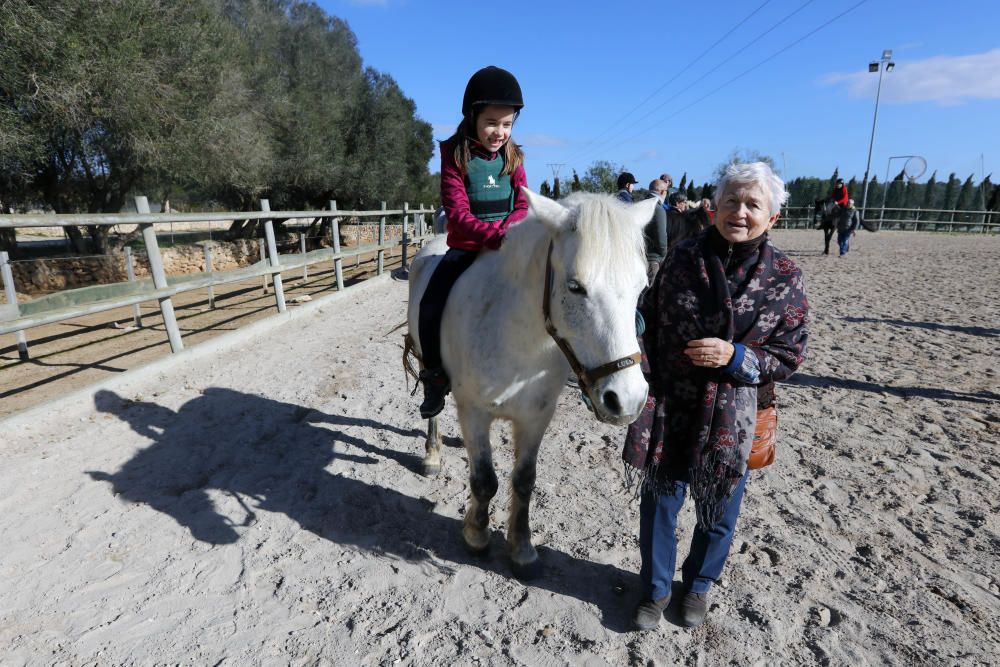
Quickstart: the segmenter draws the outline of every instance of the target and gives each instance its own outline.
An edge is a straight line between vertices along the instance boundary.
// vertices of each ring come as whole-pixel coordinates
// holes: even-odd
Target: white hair
[[[786,190],[784,182],[765,161],[751,163],[734,163],[729,165],[716,185],[712,198],[718,208],[722,195],[730,185],[752,186],[759,186],[764,189],[769,201],[770,215],[779,214],[781,206],[789,199],[789,194]]]

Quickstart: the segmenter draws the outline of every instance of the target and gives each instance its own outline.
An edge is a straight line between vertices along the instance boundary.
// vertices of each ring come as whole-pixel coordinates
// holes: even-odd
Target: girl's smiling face
[[[497,152],[510,138],[516,114],[515,109],[508,106],[486,105],[479,113],[476,119],[476,137],[482,146],[491,152]]]
[[[779,217],[778,213],[770,215],[770,203],[763,187],[758,184],[748,185],[732,183],[728,186],[720,199],[714,225],[723,237],[731,243],[744,242],[758,237],[770,229]]]

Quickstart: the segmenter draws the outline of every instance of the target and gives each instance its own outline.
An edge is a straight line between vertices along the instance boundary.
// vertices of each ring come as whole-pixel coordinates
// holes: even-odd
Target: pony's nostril
[[[618,395],[613,391],[609,390],[603,394],[603,401],[605,406],[611,414],[617,415],[621,414],[622,408]]]

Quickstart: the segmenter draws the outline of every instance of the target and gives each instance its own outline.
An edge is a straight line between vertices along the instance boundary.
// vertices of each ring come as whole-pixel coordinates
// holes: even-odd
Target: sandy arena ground
[[[469,665],[975,665],[1000,663],[1000,398],[996,349],[1000,339],[1000,238],[902,233],[862,234],[846,259],[821,256],[819,232],[777,232],[776,239],[804,268],[814,313],[809,361],[780,394],[780,449],[777,464],[752,475],[732,554],[704,626],[690,631],[665,618],[658,633],[633,633],[628,620],[638,596],[637,504],[623,487],[619,452],[624,430],[596,423],[568,388],[542,450],[532,521],[546,572],[528,585],[513,579],[502,549],[508,492],[502,486],[495,503],[493,557],[482,562],[465,555],[459,534],[467,491],[465,459],[451,405],[441,421],[447,442],[443,473],[432,480],[419,475],[424,430],[400,368],[400,334],[389,330],[404,319],[406,284],[381,278],[316,304],[275,330],[233,336],[212,354],[192,352],[117,379],[114,384],[0,421],[0,535],[0,664]],[[508,429],[495,428],[498,471],[505,477],[510,465]],[[685,541],[694,521],[690,506],[683,512]]]

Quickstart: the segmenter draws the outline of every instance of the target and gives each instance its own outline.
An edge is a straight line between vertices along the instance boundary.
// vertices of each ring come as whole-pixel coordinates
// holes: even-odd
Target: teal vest
[[[497,221],[505,218],[512,213],[514,205],[514,193],[510,183],[509,175],[500,176],[505,164],[502,152],[495,160],[488,160],[473,156],[467,164],[466,185],[471,211],[474,216],[485,221]]]

